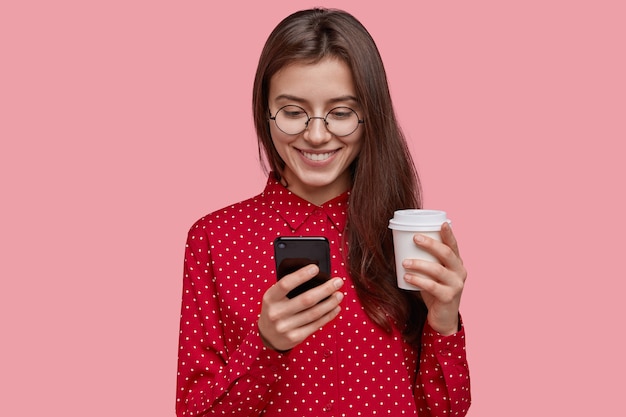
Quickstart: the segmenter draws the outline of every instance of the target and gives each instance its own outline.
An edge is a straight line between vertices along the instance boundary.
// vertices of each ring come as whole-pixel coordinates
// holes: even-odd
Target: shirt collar
[[[339,232],[343,232],[346,224],[348,202],[350,191],[347,191],[336,197],[324,203],[320,206],[313,204],[293,193],[275,179],[274,175],[270,173],[263,195],[268,201],[269,206],[279,214],[290,226],[295,232],[311,215],[318,214],[320,211],[326,214],[329,220]]]

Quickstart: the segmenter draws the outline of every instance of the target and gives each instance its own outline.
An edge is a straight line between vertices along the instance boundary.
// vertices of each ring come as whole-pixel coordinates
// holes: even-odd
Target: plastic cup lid
[[[389,228],[395,230],[418,231],[427,231],[440,230],[442,224],[445,222],[451,223],[447,218],[446,211],[437,210],[415,209],[406,209],[404,210],[398,210],[394,212],[394,216],[389,222]]]

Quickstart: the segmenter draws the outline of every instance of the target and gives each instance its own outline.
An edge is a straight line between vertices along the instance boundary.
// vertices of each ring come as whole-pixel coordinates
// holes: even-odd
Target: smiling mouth
[[[300,153],[306,158],[312,161],[317,161],[315,162],[324,161],[328,159],[338,151],[324,152],[326,153],[312,153],[300,150]]]

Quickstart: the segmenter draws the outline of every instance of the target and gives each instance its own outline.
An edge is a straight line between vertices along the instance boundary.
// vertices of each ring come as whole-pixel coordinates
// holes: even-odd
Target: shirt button
[[[319,209],[315,209],[313,212],[314,215],[319,217],[320,216],[322,215],[322,211]]]
[[[324,358],[329,358],[333,353],[330,349],[326,349],[323,354]]]
[[[326,412],[330,412],[332,409],[332,405],[333,404],[329,403],[327,405],[323,407],[323,411]]]

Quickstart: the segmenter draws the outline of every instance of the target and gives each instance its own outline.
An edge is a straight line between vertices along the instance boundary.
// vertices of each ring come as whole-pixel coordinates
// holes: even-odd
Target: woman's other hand
[[[441,264],[417,259],[407,259],[403,261],[403,265],[407,271],[405,275],[405,280],[421,289],[421,295],[428,309],[427,321],[434,330],[443,335],[449,335],[457,332],[459,324],[459,308],[462,293],[467,274],[459,254],[458,244],[448,223],[443,223],[441,230],[441,242],[420,234],[414,236],[414,243],[438,259]]]

